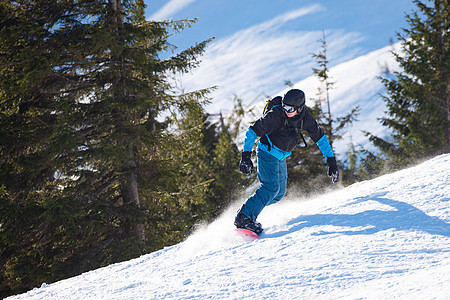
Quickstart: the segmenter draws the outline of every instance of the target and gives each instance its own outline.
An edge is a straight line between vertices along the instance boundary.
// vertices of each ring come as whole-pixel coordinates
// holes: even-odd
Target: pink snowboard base
[[[255,233],[251,231],[246,229],[239,228],[234,230],[245,240],[248,241],[252,241],[260,238],[259,237],[256,233]]]

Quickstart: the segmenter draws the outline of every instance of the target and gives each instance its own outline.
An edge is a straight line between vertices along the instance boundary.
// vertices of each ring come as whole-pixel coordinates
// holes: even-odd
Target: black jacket
[[[289,118],[284,111],[281,106],[275,107],[265,115],[256,121],[250,128],[261,138],[261,142],[265,144],[269,144],[265,135],[267,135],[273,145],[284,151],[289,152],[298,144],[299,132],[301,129],[305,130],[314,142],[317,142],[324,134],[323,130],[318,126],[317,121],[304,108],[301,113],[293,117]]]

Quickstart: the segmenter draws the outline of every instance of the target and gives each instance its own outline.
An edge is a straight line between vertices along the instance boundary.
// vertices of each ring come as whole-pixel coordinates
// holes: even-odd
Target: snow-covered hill
[[[235,212],[242,199],[212,224],[202,227],[184,242],[130,261],[116,264],[38,288],[9,299],[295,299],[450,299],[450,153],[434,158],[414,167],[312,198],[304,199],[293,191],[282,202],[266,208],[258,219],[266,229],[259,241],[245,242],[234,234],[232,224]]]
[[[335,82],[334,87],[330,92],[332,118],[343,117],[351,111],[354,107],[359,106],[361,110],[357,120],[351,127],[347,128],[347,132],[342,139],[334,143],[335,152],[341,157],[350,149],[349,144],[364,146],[367,150],[374,148],[369,143],[362,131],[367,131],[379,136],[383,137],[387,136],[388,130],[379,123],[378,118],[385,116],[386,106],[380,95],[384,92],[384,88],[378,77],[389,77],[394,71],[400,71],[398,64],[395,60],[392,51],[400,54],[400,43],[398,43],[372,52],[336,66],[330,69],[331,82]],[[262,111],[265,105],[265,99],[255,104],[248,105],[246,109],[247,115],[240,127],[241,134],[236,143],[243,143],[243,137],[249,125],[262,115]],[[314,103],[312,99],[317,98],[317,93],[318,89],[321,85],[316,76],[311,76],[293,85],[293,88],[297,88],[302,90],[306,93],[307,100],[306,104],[311,107]],[[271,96],[283,95],[290,89],[288,88]],[[326,110],[325,103],[323,109]]]

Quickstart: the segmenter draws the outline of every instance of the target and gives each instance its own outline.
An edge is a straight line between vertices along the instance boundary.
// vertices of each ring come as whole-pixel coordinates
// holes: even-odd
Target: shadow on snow
[[[385,193],[356,198],[354,204],[360,203],[371,200],[390,206],[396,210],[391,211],[375,210],[368,210],[360,213],[352,214],[321,214],[300,216],[288,222],[287,225],[293,226],[288,230],[266,234],[265,238],[277,237],[285,235],[308,227],[328,225],[344,227],[352,227],[356,228],[363,227],[369,227],[369,228],[341,231],[321,231],[314,233],[314,235],[339,234],[353,235],[364,234],[371,234],[390,229],[414,231],[422,231],[434,235],[440,235],[450,237],[450,224],[436,217],[429,216],[422,211],[407,203],[382,197],[386,194]],[[450,199],[444,199],[440,201],[447,201]]]

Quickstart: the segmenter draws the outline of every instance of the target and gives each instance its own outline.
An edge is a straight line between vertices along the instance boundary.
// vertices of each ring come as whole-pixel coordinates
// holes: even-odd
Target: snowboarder
[[[246,132],[243,151],[241,157],[239,168],[242,173],[248,175],[253,171],[253,164],[251,160],[251,152],[256,139],[260,137],[257,146],[257,161],[258,165],[257,174],[261,185],[256,191],[244,204],[238,212],[234,223],[236,227],[250,230],[260,235],[263,230],[260,223],[256,222],[257,217],[265,206],[273,204],[281,200],[286,192],[287,174],[286,159],[297,144],[300,130],[304,129],[319,148],[326,159],[328,167],[328,176],[331,176],[333,184],[338,181],[339,174],[335,157],[327,137],[318,125],[316,120],[305,110],[305,93],[298,89],[291,89],[284,96],[280,105],[276,105],[255,122]]]

